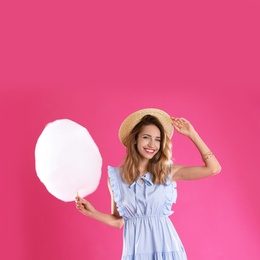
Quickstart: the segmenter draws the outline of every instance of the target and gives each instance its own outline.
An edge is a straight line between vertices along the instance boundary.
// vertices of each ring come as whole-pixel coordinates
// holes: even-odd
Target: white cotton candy
[[[77,193],[82,197],[83,197],[95,191],[99,183],[101,175],[102,159],[98,148],[86,128],[68,119],[60,119],[46,125],[46,126],[37,141],[35,151],[35,163],[37,175],[50,193],[57,198],[64,201],[73,201]]]

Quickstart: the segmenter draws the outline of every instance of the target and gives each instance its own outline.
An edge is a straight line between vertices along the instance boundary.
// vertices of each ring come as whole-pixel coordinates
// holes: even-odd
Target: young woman
[[[120,167],[116,168],[108,166],[109,184],[112,200],[112,214],[108,214],[102,213],[94,208],[89,202],[80,197],[76,197],[76,206],[79,211],[85,215],[91,217],[108,225],[118,228],[124,227],[124,242],[122,259],[129,260],[155,260],[153,259],[183,260],[187,259],[186,254],[180,239],[169,217],[172,212],[171,210],[172,204],[176,202],[177,193],[176,188],[176,181],[181,180],[192,180],[207,177],[219,173],[221,169],[220,165],[213,154],[190,123],[185,118],[173,118],[163,111],[158,109],[144,109],[135,112],[126,118],[120,127],[119,132],[119,138],[121,142],[126,148],[126,155]],[[183,166],[173,164],[171,160],[171,139],[174,129],[180,133],[188,137],[196,146],[204,161],[204,165],[200,166]]]

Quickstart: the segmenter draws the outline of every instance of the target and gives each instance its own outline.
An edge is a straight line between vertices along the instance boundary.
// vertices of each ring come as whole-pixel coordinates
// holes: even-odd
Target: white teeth
[[[152,152],[150,153],[154,152],[154,150],[146,149],[147,152]]]

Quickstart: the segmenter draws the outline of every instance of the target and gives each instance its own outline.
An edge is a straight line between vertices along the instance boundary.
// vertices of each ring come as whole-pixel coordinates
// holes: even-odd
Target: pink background
[[[155,107],[163,109],[172,115],[189,119],[219,159],[223,168],[221,174],[204,180],[178,183],[179,197],[171,218],[183,242],[190,260],[229,260],[260,259],[259,161],[259,97],[260,77],[259,0],[181,1],[56,1],[9,0],[0,2],[0,99],[1,133],[0,138],[1,200],[0,229],[1,243],[0,258],[14,260],[78,259],[120,259],[122,243],[122,230],[115,230],[77,213],[73,203],[64,203],[51,195],[37,177],[34,166],[34,150],[37,139],[47,123],[60,118],[68,118],[86,127],[97,144],[103,157],[103,170],[99,188],[87,198],[101,211],[110,212],[110,197],[107,188],[107,165],[118,166],[125,152],[118,140],[117,133],[119,125],[128,114],[140,108]],[[201,164],[200,156],[190,141],[177,134],[173,138],[173,155],[177,164]]]

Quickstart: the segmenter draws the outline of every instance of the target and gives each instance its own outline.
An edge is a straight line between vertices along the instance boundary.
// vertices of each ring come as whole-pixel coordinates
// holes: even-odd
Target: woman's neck
[[[148,169],[148,164],[149,160],[143,160],[139,162],[138,170],[139,170],[140,175],[143,175],[147,173]]]

